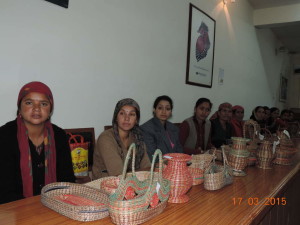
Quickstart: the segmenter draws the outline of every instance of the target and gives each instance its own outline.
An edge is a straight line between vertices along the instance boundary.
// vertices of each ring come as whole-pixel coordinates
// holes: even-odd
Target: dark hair
[[[195,109],[201,104],[205,102],[209,103],[210,107],[211,108],[212,108],[212,104],[210,100],[206,98],[199,98],[196,103],[195,105]]]
[[[282,109],[280,116],[281,116],[286,113],[289,113],[290,115],[291,110],[285,109],[283,111]]]
[[[267,106],[263,106],[264,110],[267,111],[265,110],[269,110],[271,109]]]
[[[263,106],[256,106],[254,110],[254,112],[257,112],[261,107],[264,111],[265,110]]]
[[[157,106],[160,101],[165,100],[163,101],[168,101],[171,107],[172,110],[173,108],[173,103],[172,99],[168,96],[167,95],[164,95],[157,97],[155,101],[154,102],[153,107],[155,110]]]
[[[272,113],[278,110],[279,111],[280,111],[279,108],[275,107],[271,107],[273,108],[270,108],[270,112]]]

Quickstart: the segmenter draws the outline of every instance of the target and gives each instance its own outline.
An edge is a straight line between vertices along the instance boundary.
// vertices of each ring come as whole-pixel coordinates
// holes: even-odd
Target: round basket
[[[224,167],[220,165],[215,165],[215,168],[213,173],[212,173],[208,170],[205,171],[204,176],[204,188],[207,190],[217,190],[222,188],[225,184],[225,178],[224,171]]]

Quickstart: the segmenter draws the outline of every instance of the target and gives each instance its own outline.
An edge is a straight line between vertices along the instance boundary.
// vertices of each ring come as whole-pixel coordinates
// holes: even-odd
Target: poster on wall
[[[279,96],[280,94],[280,99],[278,99],[282,102],[285,102],[287,99],[288,82],[288,79],[282,76],[280,78],[280,91]]]
[[[213,73],[214,57],[215,35],[215,20],[198,8],[190,3],[189,10],[189,25],[188,42],[187,57],[186,80],[186,84],[194,85],[211,88],[212,86]]]

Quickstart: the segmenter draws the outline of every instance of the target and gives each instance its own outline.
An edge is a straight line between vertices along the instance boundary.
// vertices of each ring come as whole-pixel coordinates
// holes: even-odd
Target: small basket
[[[162,155],[160,150],[156,150],[153,157],[150,174],[150,178],[143,181],[138,180],[134,169],[135,157],[135,146],[133,143],[129,149],[126,158],[120,183],[115,193],[109,196],[109,212],[113,223],[118,224],[140,224],[145,222],[157,215],[161,213],[164,209],[166,207],[170,192],[170,181],[162,178]],[[126,171],[131,154],[133,155],[132,164],[132,176],[127,176]],[[157,179],[154,178],[154,168],[156,157],[159,157],[159,170]],[[125,197],[129,189],[133,190],[133,195],[131,199]]]
[[[204,175],[204,188],[207,190],[216,190],[220,189],[226,185],[232,183],[232,170],[229,166],[227,160],[226,154],[225,153],[224,146],[220,146],[222,147],[223,162],[223,166],[215,164],[215,159],[213,159],[213,161],[207,169],[205,170]]]
[[[107,206],[108,204],[108,196],[104,193],[95,189],[81,184],[77,184],[65,182],[57,182],[46,185],[42,188],[41,195],[41,200],[42,204],[51,209],[65,216],[75,220],[82,221],[92,221],[101,219],[109,215]]]
[[[243,126],[243,134],[244,138],[250,138],[251,140],[252,141],[248,142],[247,149],[250,153],[249,157],[248,158],[248,166],[253,166],[257,163],[256,154],[258,147],[259,140],[258,135],[260,128],[259,124],[255,121],[251,119],[247,121],[246,121]]]
[[[199,154],[195,155],[192,155],[191,165],[188,168],[193,180],[193,185],[198,185],[204,182],[204,177],[203,175],[204,171],[209,165],[215,156],[210,154]]]
[[[274,164],[285,165],[291,165],[292,163],[293,157],[297,152],[297,147],[296,149],[292,140],[291,140],[285,132],[286,131],[281,131],[278,136],[279,140],[280,143],[276,146],[276,157],[274,161],[273,162]]]
[[[222,188],[225,184],[224,167],[220,165],[217,165],[213,163],[205,172],[204,175],[204,188],[207,190],[217,190]]]

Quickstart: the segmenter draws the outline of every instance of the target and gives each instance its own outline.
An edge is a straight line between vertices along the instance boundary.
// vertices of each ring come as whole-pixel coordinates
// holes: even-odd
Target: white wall
[[[216,36],[213,84],[212,88],[185,85],[189,0],[70,0],[68,9],[63,8],[42,0],[0,0],[0,98],[1,104],[0,125],[15,118],[17,94],[22,85],[35,79],[47,83],[54,93],[55,103],[55,111],[51,121],[64,128],[95,127],[97,137],[104,126],[110,124],[115,105],[118,100],[127,97],[134,98],[141,105],[142,123],[151,117],[152,104],[156,96],[166,94],[173,98],[175,106],[172,121],[180,122],[192,114],[195,101],[200,97],[209,97],[214,104],[213,111],[224,101],[245,106],[247,119],[256,105],[265,105],[272,106],[276,104],[276,88],[270,80],[279,80],[279,74],[274,65],[282,64],[283,59],[274,54],[274,36],[267,32],[257,32],[253,26],[252,17],[253,10],[246,0],[237,1],[224,7],[221,0],[197,0],[190,1],[216,20]],[[223,68],[225,72],[224,85],[218,85],[218,76],[219,68]],[[269,48],[262,48],[261,42],[269,44]],[[270,69],[275,76],[270,78]],[[263,60],[269,58],[268,63]]]

